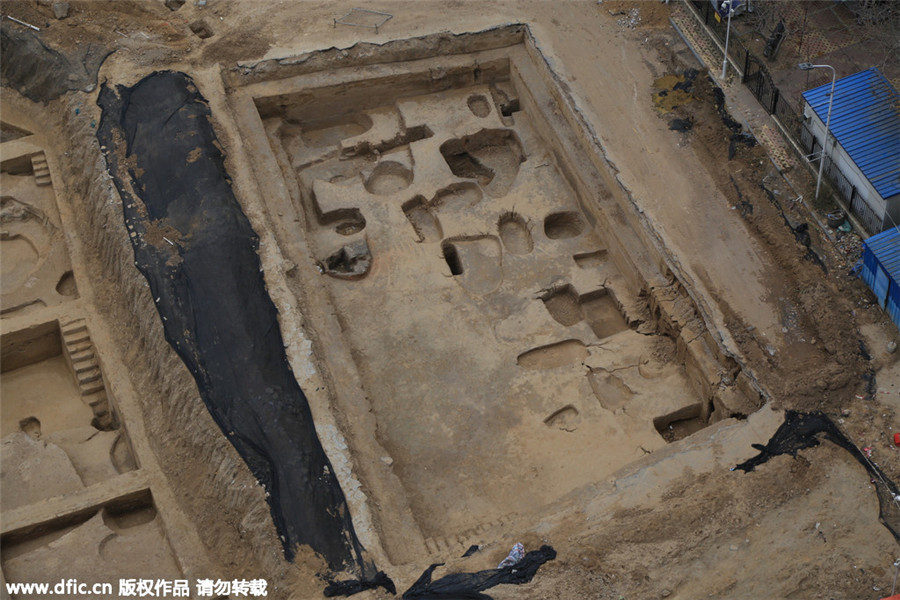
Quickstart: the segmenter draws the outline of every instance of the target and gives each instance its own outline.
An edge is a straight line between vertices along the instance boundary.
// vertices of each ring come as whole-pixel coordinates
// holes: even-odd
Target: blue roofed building
[[[895,324],[900,328],[900,228],[892,227],[880,233],[865,240],[863,244],[863,261],[861,276],[876,295],[879,305],[888,313]]]
[[[836,81],[829,129],[831,133],[825,159],[825,171],[853,213],[871,233],[878,233],[900,222],[900,95],[878,69],[874,67]],[[831,82],[803,93],[803,111],[804,117],[803,142],[807,149],[813,156],[821,152],[829,105]]]

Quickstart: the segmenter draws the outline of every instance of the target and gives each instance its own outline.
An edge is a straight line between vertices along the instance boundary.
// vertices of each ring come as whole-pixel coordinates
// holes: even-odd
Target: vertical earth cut
[[[236,200],[210,120],[210,109],[187,74],[157,71],[131,87],[103,88],[97,102],[104,111],[97,135],[123,203],[125,221],[131,238],[137,268],[147,278],[163,324],[166,339],[192,373],[209,412],[267,491],[271,514],[288,560],[292,560],[299,545],[307,545],[324,558],[333,571],[347,571],[373,585],[393,586],[367,557],[355,533],[346,500],[315,430],[310,407],[287,362],[275,307],[266,289],[257,252],[259,240]]]

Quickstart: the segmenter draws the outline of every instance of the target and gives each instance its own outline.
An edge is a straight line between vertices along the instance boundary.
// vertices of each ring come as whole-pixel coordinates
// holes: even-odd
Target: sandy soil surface
[[[357,518],[370,552],[404,590],[430,562],[447,561],[447,569],[471,571],[495,566],[516,540],[532,549],[549,542],[559,553],[529,585],[491,589],[494,598],[879,598],[890,595],[899,548],[880,520],[875,481],[846,452],[827,442],[794,456],[779,456],[749,474],[730,471],[775,431],[784,409],[823,410],[895,481],[900,480],[900,457],[893,441],[900,401],[900,366],[888,347],[898,331],[877,307],[863,283],[847,274],[852,263],[793,199],[809,189],[792,190],[760,147],[738,144],[728,159],[731,131],[722,121],[713,84],[702,71],[679,101],[657,101],[698,64],[668,22],[668,8],[659,2],[323,2],[189,1],[174,12],[158,1],[72,2],[67,18],[56,20],[48,3],[22,0],[0,4],[0,12],[41,27],[41,41],[70,54],[91,43],[113,52],[100,68],[100,82],[129,85],[156,69],[182,70],[202,83],[241,203],[263,241],[262,260],[290,356],[317,348],[310,373],[293,366],[311,400],[326,450],[349,445],[355,458],[392,471],[380,483],[358,463],[341,475],[352,506],[366,506],[366,495],[405,513],[388,522],[377,507]],[[551,395],[561,387],[590,398],[596,389],[560,377],[504,372],[499,358],[575,363],[584,370],[582,347],[525,359],[528,350],[548,347],[553,337],[511,324],[518,347],[481,347],[465,370],[454,364],[417,362],[421,356],[445,358],[480,342],[476,332],[461,327],[449,348],[416,332],[434,313],[405,316],[406,295],[387,295],[384,304],[354,312],[353,307],[379,291],[369,278],[351,291],[332,281],[298,293],[299,282],[316,282],[314,260],[300,261],[274,222],[277,206],[253,196],[251,160],[231,111],[239,112],[218,75],[240,64],[437,33],[478,31],[509,23],[525,23],[595,138],[635,216],[663,248],[720,352],[730,356],[767,402],[759,412],[719,421],[671,444],[645,424],[608,433],[590,424],[590,411]],[[163,344],[152,357],[128,344],[143,331],[160,331],[147,290],[127,296],[105,265],[112,261],[134,282],[124,224],[109,222],[106,238],[86,233],[108,225],[87,218],[88,190],[109,188],[96,173],[89,188],[79,156],[100,157],[91,120],[100,120],[94,87],[45,103],[31,102],[4,86],[2,119],[41,132],[58,177],[54,184],[79,291],[101,333],[122,358],[104,363],[133,382],[150,443],[176,499],[203,542],[203,553],[232,577],[266,577],[274,597],[318,598],[320,562],[302,554],[295,565],[284,564],[262,493],[227,443],[210,460],[200,453],[201,440],[221,441],[182,367]],[[454,306],[488,315],[493,309],[478,298],[495,289],[496,271],[472,270],[462,291],[434,272],[429,300],[435,314]],[[536,430],[522,423],[524,410],[456,410],[440,420],[452,399],[435,388],[453,386],[456,378],[475,405],[518,384],[533,411],[547,417]],[[341,413],[327,396],[336,369],[382,370],[398,365],[415,374],[409,390],[366,372],[358,373],[361,413]],[[5,444],[18,448],[31,443],[18,429],[26,416],[32,365],[3,378]],[[535,442],[514,460],[529,460],[541,487],[503,471],[512,447],[485,444],[494,426]],[[627,328],[616,351],[651,357],[658,371],[673,363],[676,353],[672,340],[653,342]],[[302,321],[341,312],[352,350],[344,357],[322,346],[329,335]],[[563,325],[570,326],[565,295],[548,294],[537,266],[522,285]],[[356,5],[394,15],[377,31],[334,23]],[[164,409],[143,383],[169,380],[189,408]],[[372,234],[372,250],[429,259],[413,239],[406,244]],[[492,242],[458,244],[459,260],[489,265],[496,252]],[[20,548],[3,565],[6,581],[46,559]],[[485,547],[465,561],[446,542],[476,524],[465,540]],[[368,182],[383,196],[405,187],[394,171]],[[656,383],[646,397],[682,394],[684,376]],[[396,268],[394,285],[407,292],[421,282],[419,273]],[[97,536],[116,524],[107,517],[80,525],[81,536]],[[415,397],[427,405],[434,430],[417,429]],[[387,326],[406,330],[410,346],[382,336]],[[384,529],[419,534],[406,549]],[[166,444],[175,423],[194,441]],[[301,236],[313,255],[330,237]],[[623,438],[601,461],[603,435]],[[16,262],[3,257],[3,275],[21,279]],[[213,36],[201,40],[189,27],[202,19]],[[530,156],[518,173],[531,178],[540,157]],[[691,120],[689,132],[669,129],[674,118]],[[559,436],[581,436],[568,454]],[[324,299],[316,308],[297,307],[304,297]],[[547,197],[565,186],[541,179]],[[47,379],[41,385],[70,393],[65,383]],[[354,427],[367,428],[375,441],[363,443]],[[165,575],[176,569],[167,557],[157,562]],[[382,221],[416,219],[398,210]],[[55,134],[54,129],[81,132],[81,140]],[[587,320],[579,325],[588,337],[598,332]],[[223,495],[215,485],[227,480],[235,489]],[[306,273],[291,280],[289,260]],[[527,125],[516,133],[532,149]],[[15,246],[10,256],[27,256],[31,249]],[[420,222],[414,232],[424,239],[429,224]],[[526,244],[514,229],[507,244]],[[52,372],[65,370],[61,358],[53,358]],[[103,239],[117,239],[116,251],[104,247]],[[139,530],[152,541],[156,526]],[[395,482],[399,500],[383,481]]]

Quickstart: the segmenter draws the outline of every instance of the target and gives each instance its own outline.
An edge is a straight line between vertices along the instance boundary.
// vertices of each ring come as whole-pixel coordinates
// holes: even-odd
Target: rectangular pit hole
[[[0,339],[2,347],[2,374],[0,398],[3,410],[0,419],[0,437],[4,437],[19,430],[19,422],[30,417],[39,418],[44,434],[65,429],[74,424],[89,426],[94,417],[91,407],[83,402],[77,382],[63,354],[62,340],[58,321],[52,321],[30,328],[5,334]]]
[[[78,294],[69,256],[62,224],[60,220],[53,191],[51,171],[45,153],[27,142],[12,142],[19,152],[9,151],[5,156],[0,173],[0,188],[3,192],[0,201],[0,209],[3,213],[3,235],[0,244],[0,313],[4,318],[14,313],[18,316],[45,307],[57,305],[75,298]]]
[[[50,321],[26,329],[5,333],[1,338],[3,371],[0,380],[0,436],[3,442],[0,460],[4,483],[0,490],[0,499],[5,510],[26,506],[47,498],[73,493],[137,468],[132,448],[125,429],[118,426],[100,379],[100,390],[87,394],[74,369],[87,365],[89,377],[95,367],[93,363],[73,362],[71,351],[58,321]],[[90,344],[86,329],[75,321],[75,350]],[[95,361],[92,346],[88,357]],[[28,464],[27,473],[18,467]]]
[[[3,143],[31,135],[31,132],[24,129],[5,122],[0,121],[0,143]]]
[[[113,594],[117,591],[117,580],[135,577],[172,580],[184,576],[167,538],[149,489],[139,491],[76,510],[68,514],[8,533],[2,538],[2,567],[5,579],[10,582],[47,581],[47,565],[65,565],[66,579],[73,578],[85,582],[108,581],[114,584]]]
[[[654,419],[653,424],[658,433],[669,443],[680,440],[706,427],[706,423],[702,417],[703,403],[697,403],[685,407],[669,414]]]
[[[464,271],[463,265],[456,247],[453,243],[444,243],[442,246],[443,257],[449,267],[451,275],[456,276],[462,275]]]
[[[580,303],[585,319],[596,336],[600,339],[612,336],[629,328],[614,296],[606,288],[601,289],[581,296]]]

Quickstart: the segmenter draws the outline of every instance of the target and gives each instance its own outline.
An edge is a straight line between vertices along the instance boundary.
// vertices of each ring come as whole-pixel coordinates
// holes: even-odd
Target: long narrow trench
[[[210,109],[188,76],[173,71],[151,74],[132,87],[104,88],[98,101],[104,112],[97,136],[106,150],[107,164],[123,200],[125,221],[131,236],[137,266],[150,285],[168,341],[191,371],[209,412],[267,491],[271,514],[287,558],[292,561],[298,545],[307,545],[324,557],[333,571],[350,571],[369,587],[380,585],[392,590],[394,584],[368,560],[355,532],[344,494],[317,436],[308,403],[287,362],[275,308],[266,289],[257,252],[259,240],[236,201],[209,118]]]

